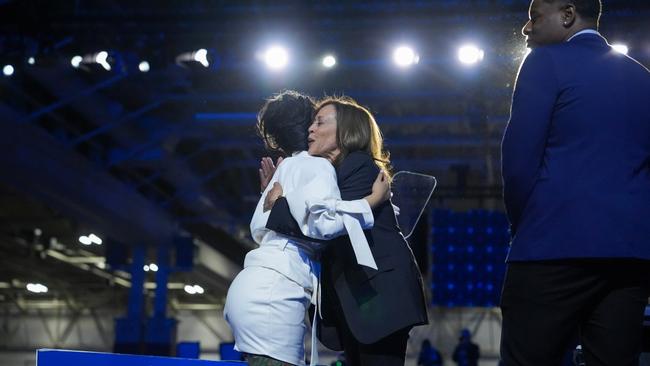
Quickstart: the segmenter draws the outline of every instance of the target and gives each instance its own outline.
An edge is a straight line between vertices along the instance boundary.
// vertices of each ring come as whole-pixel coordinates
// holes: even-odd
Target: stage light
[[[71,58],[71,64],[74,68],[78,68],[83,60],[82,56],[76,55]]]
[[[33,57],[29,57],[27,61],[29,65],[34,65],[35,63],[35,58]]]
[[[289,58],[288,52],[283,48],[279,46],[273,46],[268,48],[264,54],[264,60],[267,66],[268,67],[273,70],[279,70],[284,68],[288,64]]]
[[[480,61],[484,59],[484,51],[473,45],[466,45],[459,48],[458,53],[458,58],[460,62],[467,65],[471,65],[475,64]]]
[[[96,235],[92,233],[88,236],[88,237],[91,242],[92,243],[96,243],[94,244],[101,245],[103,242],[101,238],[100,238]]]
[[[79,238],[79,242],[84,245],[90,245],[92,244],[92,240],[89,237],[85,236],[80,236]]]
[[[190,285],[185,285],[184,287],[184,291],[189,294],[195,294],[197,293],[195,287]]]
[[[184,287],[184,291],[187,293],[192,295],[197,294],[202,294],[204,293],[204,289],[201,286],[197,285],[185,285]]]
[[[209,54],[211,56],[211,52],[204,48],[196,50],[179,54],[176,58],[176,62],[179,66],[186,67],[194,68],[193,64],[197,63],[201,65],[206,68],[210,66]],[[147,61],[143,61],[140,65],[147,62],[147,66],[150,66]],[[148,71],[151,67],[145,67]]]
[[[336,58],[332,55],[325,55],[327,56],[323,57],[322,63],[324,67],[329,68],[331,68],[336,65]]]
[[[144,271],[147,272],[151,269],[150,268],[149,265],[144,265],[143,268]]]
[[[205,67],[209,67],[209,63],[207,58],[208,52],[206,49],[198,49],[192,56],[194,61],[198,62]]]
[[[157,272],[159,268],[155,263],[151,263],[150,265],[149,263],[149,269],[154,272]]]
[[[143,61],[139,63],[138,67],[141,72],[147,72],[150,70],[150,66],[148,62],[147,61]]]
[[[46,293],[49,291],[48,290],[47,286],[45,286],[39,283],[33,284],[35,283],[29,283],[26,285],[26,289],[31,292],[36,293]]]
[[[413,49],[407,46],[401,46],[396,48],[393,54],[393,59],[396,64],[400,67],[406,67],[410,66],[419,62],[419,57]]]
[[[616,51],[622,54],[627,55],[629,50],[628,46],[624,44],[616,43],[617,44],[612,44],[611,47]]]
[[[104,51],[100,51],[100,52],[96,54],[94,59],[96,63],[102,66],[106,71],[110,71],[111,67],[109,63],[108,62],[108,52]]]
[[[9,76],[13,75],[14,71],[14,67],[11,65],[5,65],[3,68],[3,73],[5,76]]]

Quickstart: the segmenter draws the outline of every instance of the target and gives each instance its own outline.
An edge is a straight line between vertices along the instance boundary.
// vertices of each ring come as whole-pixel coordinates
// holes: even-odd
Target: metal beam
[[[126,76],[126,73],[121,73],[99,83],[78,92],[68,97],[59,100],[51,104],[20,118],[17,122],[22,123],[26,123],[31,122],[42,116],[50,113],[74,101],[79,98],[95,93],[97,91],[112,85]]]
[[[501,142],[501,138],[493,137],[483,137],[475,135],[446,135],[448,136],[428,137],[386,137],[385,144],[389,149],[395,148],[430,147],[436,148],[449,147],[473,147],[499,147]],[[217,139],[215,138],[204,144],[200,150],[204,151],[212,149],[216,150],[235,149],[247,149],[260,148],[263,146],[261,142],[258,138],[225,138]]]
[[[381,115],[376,117],[378,123],[382,126],[386,125],[423,124],[458,124],[463,122],[469,118],[465,115],[403,115],[399,116]],[[202,124],[210,122],[219,123],[219,126],[223,125],[232,126],[253,126],[256,122],[257,114],[252,112],[222,113],[218,112],[203,112],[194,114],[194,120]],[[506,115],[500,115],[486,118],[486,122],[490,124],[505,124],[509,117]]]
[[[108,235],[113,239],[129,244],[148,244],[171,243],[176,225],[168,215],[134,190],[113,178],[108,172],[99,169],[83,157],[68,149],[40,128],[27,124],[15,124],[3,118],[0,122],[0,143],[5,149],[0,161],[0,171],[3,181],[19,190],[41,199],[51,207],[55,208],[80,222]]]
[[[70,143],[70,146],[73,147],[81,143],[89,140],[97,136],[107,132],[126,123],[134,120],[142,115],[158,108],[165,103],[167,100],[163,98],[141,107],[134,111],[129,113],[118,120],[101,124],[99,127],[77,138]]]

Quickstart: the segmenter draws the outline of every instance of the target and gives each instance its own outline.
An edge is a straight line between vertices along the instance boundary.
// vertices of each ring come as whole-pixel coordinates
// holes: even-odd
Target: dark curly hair
[[[315,110],[315,103],[311,97],[292,90],[286,90],[269,98],[258,113],[257,131],[259,135],[263,140],[267,149],[271,151],[278,152],[284,155],[289,155],[295,152],[307,150],[308,129],[312,121]]]

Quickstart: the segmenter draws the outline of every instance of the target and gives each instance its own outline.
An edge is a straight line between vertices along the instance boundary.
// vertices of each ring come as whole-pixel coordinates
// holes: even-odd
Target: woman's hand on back
[[[283,192],[281,185],[277,182],[276,181],[273,185],[273,186],[266,196],[264,201],[263,210],[264,212],[268,211],[272,209],[277,199],[282,196]]]
[[[372,189],[372,193],[368,196],[365,197],[369,204],[371,208],[375,208],[380,204],[388,200],[391,194],[390,189],[390,184],[389,180],[384,171],[381,170],[373,184]]]
[[[276,163],[274,166],[273,160],[269,157],[263,157],[260,164],[259,174],[260,178],[260,192],[262,193],[266,188],[274,174],[275,171],[279,165],[283,160],[282,156],[278,158]]]

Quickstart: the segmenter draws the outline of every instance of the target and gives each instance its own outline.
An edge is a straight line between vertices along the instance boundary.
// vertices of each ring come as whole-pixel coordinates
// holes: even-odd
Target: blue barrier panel
[[[93,352],[45,349],[41,349],[37,351],[37,366],[113,366],[117,365],[124,366],[242,366],[247,364],[246,362],[234,361],[215,361],[166,357],[118,354]]]
[[[200,342],[178,342],[176,345],[176,357],[195,359],[199,359],[200,355]],[[241,359],[238,357],[236,358],[226,358],[228,359],[237,360]],[[221,359],[225,359],[222,355]]]

